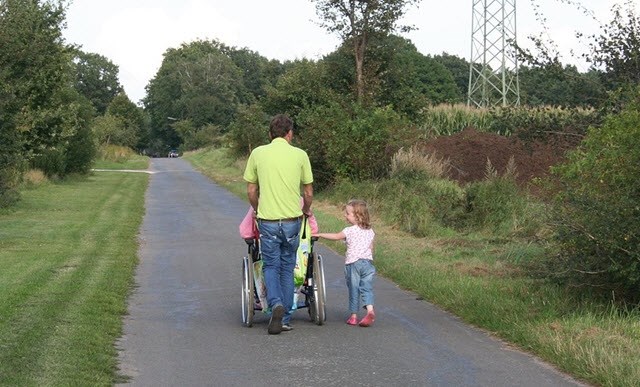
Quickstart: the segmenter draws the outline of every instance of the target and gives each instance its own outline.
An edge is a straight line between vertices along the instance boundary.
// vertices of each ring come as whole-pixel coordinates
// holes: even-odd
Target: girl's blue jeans
[[[296,262],[296,257],[299,244],[299,235],[301,224],[300,220],[276,222],[258,220],[258,227],[260,234],[260,247],[262,255],[264,280],[266,288],[268,307],[272,308],[278,304],[283,305],[287,312],[283,319],[283,324],[288,324],[291,317],[291,309],[293,301],[294,287],[294,278],[293,273]]]
[[[350,313],[354,314],[358,312],[360,306],[372,305],[374,304],[373,281],[376,271],[372,261],[368,259],[360,259],[353,263],[345,265],[345,275],[349,296],[349,307]]]

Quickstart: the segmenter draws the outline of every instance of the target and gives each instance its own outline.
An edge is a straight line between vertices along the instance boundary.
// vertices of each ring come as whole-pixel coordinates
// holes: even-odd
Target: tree
[[[296,118],[304,109],[319,105],[324,105],[329,101],[336,101],[341,99],[338,95],[329,88],[327,81],[328,76],[326,66],[321,62],[317,62],[304,59],[289,63],[287,71],[279,78],[274,86],[267,88],[267,94],[262,101],[262,105],[266,113],[270,115],[274,115],[280,113],[288,114],[295,122]]]
[[[129,100],[125,93],[121,93],[113,98],[107,109],[107,113],[121,119],[124,125],[124,130],[128,131],[136,140],[132,147],[137,151],[141,151],[145,149],[148,141],[148,129],[145,118],[144,111]]]
[[[147,96],[144,101],[145,107],[150,114],[152,129],[151,137],[160,139],[167,147],[178,148],[181,143],[181,138],[172,124],[180,120],[189,120],[196,130],[205,125],[214,125],[225,129],[232,122],[237,109],[242,100],[251,100],[250,95],[244,85],[242,72],[223,51],[223,45],[216,41],[202,41],[198,40],[166,51],[161,67],[147,87]]]
[[[107,114],[95,118],[92,124],[93,135],[98,146],[114,145],[118,145],[133,148],[137,142],[138,139],[132,131],[127,130],[125,121],[121,117],[113,115],[107,113]]]
[[[466,101],[467,97],[469,80],[469,75],[470,63],[463,58],[443,52],[441,55],[437,55],[432,57],[438,62],[448,69],[451,73],[462,98],[461,101]]]
[[[600,72],[592,70],[587,73],[579,73],[576,67],[568,65],[563,67],[559,66],[534,66],[530,67],[526,66],[521,67],[519,71],[521,101],[524,105],[535,106],[547,105],[569,107],[592,107],[600,105],[605,98],[604,90],[599,78]]]
[[[243,106],[239,109],[237,117],[230,127],[229,134],[229,139],[231,150],[236,156],[245,157],[249,155],[253,149],[261,145],[267,144],[269,141],[267,129],[269,124],[269,117],[261,108],[257,103],[249,106]]]
[[[365,94],[364,61],[369,39],[375,36],[384,36],[398,29],[403,32],[409,31],[413,27],[405,26],[398,26],[397,22],[403,15],[407,6],[417,3],[421,0],[310,0],[316,3],[316,13],[322,19],[320,25],[330,32],[338,34],[344,42],[348,42],[352,45],[356,72],[356,93],[358,101],[362,102]]]
[[[229,48],[223,48],[223,50],[240,70],[242,73],[242,81],[248,94],[240,99],[242,104],[249,104],[264,97],[268,86],[274,85],[278,78],[284,71],[282,64],[276,60],[269,60],[256,52],[249,50],[245,48],[239,49],[233,47]]]
[[[395,35],[372,39],[367,62],[374,64],[376,69],[375,77],[380,83],[375,99],[379,106],[391,105],[398,111],[413,119],[417,117],[420,111],[430,105],[436,105],[442,103],[454,103],[461,99],[452,74],[446,67],[433,58],[421,54],[409,40]]]
[[[0,157],[0,205],[9,205],[18,198],[15,189],[18,184],[25,161],[45,152],[54,151],[59,154],[64,151],[67,140],[75,134],[77,121],[76,110],[69,108],[69,98],[71,63],[69,51],[62,38],[61,27],[64,21],[64,8],[61,1],[3,0],[0,4],[0,77],[0,147],[3,151]]]
[[[118,66],[105,57],[101,55],[93,53],[86,53],[77,49],[74,60],[75,68],[75,86],[77,90],[89,100],[100,115],[104,114],[111,101],[119,94],[123,92],[123,89],[119,82],[118,76],[119,70]]]
[[[427,106],[442,103],[453,103],[461,100],[461,95],[457,88],[451,72],[437,60],[419,53],[414,45],[407,39],[394,35],[371,38],[365,60],[364,72],[369,80],[368,89],[370,99],[377,106],[392,106],[397,111],[413,119]],[[353,76],[353,68],[348,45],[344,44],[334,52],[326,56],[322,62],[327,69],[326,73],[327,83],[341,93],[346,93],[349,89],[346,84],[349,77]]]
[[[585,59],[597,67],[604,66],[604,80],[614,89],[627,85],[640,85],[640,18],[636,13],[633,2],[628,0],[625,9],[619,4],[615,4],[612,9],[613,13],[613,19],[609,25],[601,26],[602,34],[598,36],[592,35],[593,41],[590,45],[591,55],[585,54]]]

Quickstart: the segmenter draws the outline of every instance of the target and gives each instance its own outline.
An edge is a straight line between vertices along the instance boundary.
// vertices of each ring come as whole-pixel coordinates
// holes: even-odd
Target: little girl
[[[373,243],[375,234],[371,228],[369,214],[366,201],[360,200],[350,200],[345,207],[345,218],[351,226],[344,228],[340,233],[318,233],[313,235],[323,238],[333,240],[345,240],[347,246],[345,258],[345,276],[349,294],[349,306],[351,314],[346,322],[350,325],[358,325],[362,327],[367,327],[373,324],[375,317],[373,305],[374,297],[372,285],[375,274],[375,268],[373,264]],[[367,311],[367,315],[358,322],[357,314],[360,300]]]

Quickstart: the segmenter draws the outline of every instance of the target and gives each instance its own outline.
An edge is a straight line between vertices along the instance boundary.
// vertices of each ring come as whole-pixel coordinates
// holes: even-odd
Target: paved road
[[[124,321],[124,335],[118,344],[120,350],[121,373],[130,378],[127,384],[141,386],[254,386],[262,385],[307,386],[576,386],[580,384],[533,357],[515,350],[482,332],[463,324],[456,318],[379,277],[375,283],[377,319],[372,328],[351,327],[344,323],[347,309],[346,288],[343,277],[343,258],[319,245],[317,250],[324,256],[327,287],[327,324],[319,327],[308,321],[306,309],[297,311],[293,318],[294,331],[269,336],[266,330],[268,319],[258,314],[252,328],[243,327],[240,321],[241,257],[247,252],[244,243],[238,236],[237,226],[246,212],[247,204],[193,170],[187,162],[179,158],[152,160],[150,182],[146,197],[146,213],[141,230],[140,263],[136,276],[136,288],[129,301],[129,314]]]

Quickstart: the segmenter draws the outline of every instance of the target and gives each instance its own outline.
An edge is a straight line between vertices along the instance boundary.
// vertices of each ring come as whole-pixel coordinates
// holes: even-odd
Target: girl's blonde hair
[[[370,229],[371,227],[369,212],[367,203],[363,200],[357,199],[352,199],[347,203],[346,207],[352,207],[356,222],[358,226],[364,229]]]

